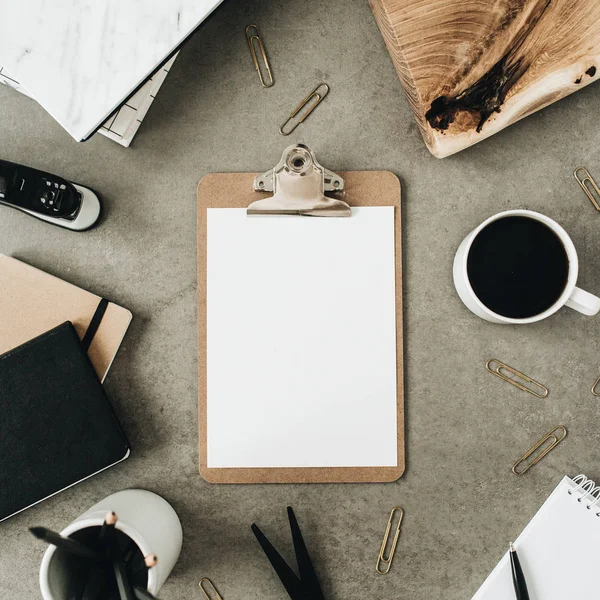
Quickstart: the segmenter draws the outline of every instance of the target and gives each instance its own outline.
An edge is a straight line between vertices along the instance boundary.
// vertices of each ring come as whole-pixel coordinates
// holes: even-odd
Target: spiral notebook
[[[530,600],[564,600],[568,598],[592,598],[599,586],[598,561],[598,550],[600,546],[600,487],[582,474],[574,478],[565,477],[555,489],[523,531],[515,543],[527,583]],[[515,598],[509,559],[507,552],[476,594],[472,600],[509,600]]]

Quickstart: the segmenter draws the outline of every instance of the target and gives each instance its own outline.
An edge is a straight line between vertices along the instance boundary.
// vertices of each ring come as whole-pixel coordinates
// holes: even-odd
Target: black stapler
[[[100,218],[102,205],[98,196],[93,190],[70,182],[58,176],[11,162],[0,160],[0,204],[14,208],[42,220],[61,227],[77,231],[82,231],[92,228]]]

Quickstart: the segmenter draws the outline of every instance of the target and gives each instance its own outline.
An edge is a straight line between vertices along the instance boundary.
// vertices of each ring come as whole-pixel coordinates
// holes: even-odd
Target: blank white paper
[[[576,485],[570,478],[565,477],[523,531],[515,543],[519,558],[527,583],[530,600],[565,600],[571,598],[597,598],[600,587],[598,552],[600,545],[600,506],[588,509],[591,498],[580,492],[573,492]],[[507,552],[472,600],[507,600],[515,597],[509,558]]]
[[[207,464],[209,468],[397,466],[397,407],[394,207],[354,208],[351,218],[271,217],[247,217],[245,209],[207,209]]]

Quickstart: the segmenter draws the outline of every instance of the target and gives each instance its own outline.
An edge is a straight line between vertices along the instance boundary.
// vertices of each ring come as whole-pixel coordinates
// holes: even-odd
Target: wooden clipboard
[[[253,201],[269,195],[253,191],[254,173],[209,174],[199,182],[197,190],[197,229],[198,257],[197,266],[198,288],[198,333],[199,423],[199,468],[201,476],[210,483],[359,483],[396,481],[403,474],[405,465],[404,430],[403,330],[402,289],[401,187],[399,179],[391,172],[364,171],[340,172],[345,182],[344,200],[351,206],[395,206],[396,319],[397,383],[397,404],[398,458],[396,467],[242,468],[208,468],[207,463],[207,286],[207,208],[247,208]]]

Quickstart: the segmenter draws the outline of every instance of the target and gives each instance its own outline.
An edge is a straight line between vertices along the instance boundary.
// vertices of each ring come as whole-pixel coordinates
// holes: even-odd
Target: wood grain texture
[[[207,482],[224,484],[279,483],[366,483],[395,481],[404,473],[405,465],[403,335],[401,204],[401,188],[399,179],[391,172],[354,172],[339,172],[344,179],[345,190],[343,199],[352,206],[394,206],[396,282],[396,328],[398,461],[396,467],[272,468],[208,468],[207,461],[207,304],[207,209],[220,207],[233,208],[246,208],[250,203],[267,195],[254,192],[253,183],[256,173],[215,173],[207,175],[199,182],[197,190],[198,256],[197,268],[198,276],[198,350],[199,440],[200,474]]]
[[[411,104],[427,147],[436,157],[445,157],[480,141],[509,125],[600,78],[600,0],[370,0],[375,16]]]

